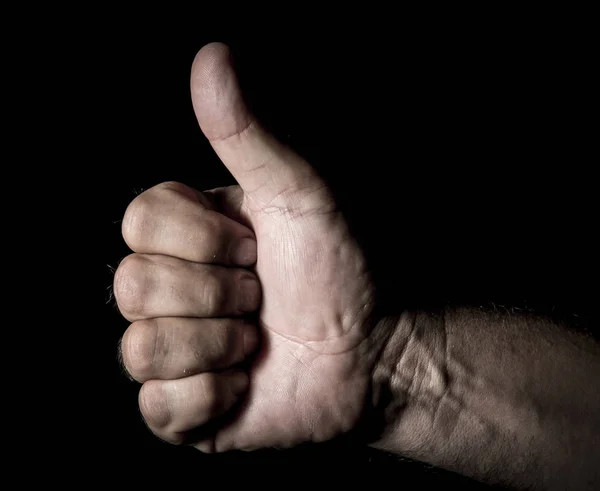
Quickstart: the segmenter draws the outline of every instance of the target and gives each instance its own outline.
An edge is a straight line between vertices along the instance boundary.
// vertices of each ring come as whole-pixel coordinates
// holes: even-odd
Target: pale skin
[[[226,46],[212,43],[198,53],[191,69],[191,95],[200,128],[239,185],[199,193],[180,183],[163,183],[139,195],[128,207],[123,218],[123,238],[134,252],[121,263],[115,274],[114,291],[120,311],[132,323],[122,338],[122,361],[133,378],[142,383],[139,398],[140,411],[152,433],[173,444],[191,443],[204,452],[295,446],[300,443],[325,441],[367,426],[374,414],[384,424],[365,443],[490,482],[545,489],[587,489],[600,479],[594,461],[600,461],[594,435],[600,434],[600,350],[597,343],[541,318],[452,308],[433,313],[403,312],[394,317],[380,317],[376,303],[375,288],[363,254],[327,187],[307,162],[269,135],[249,113],[243,101]]]

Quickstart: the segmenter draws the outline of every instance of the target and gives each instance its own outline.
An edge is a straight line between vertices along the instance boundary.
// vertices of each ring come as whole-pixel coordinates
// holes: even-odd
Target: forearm
[[[374,446],[461,473],[480,480],[536,489],[586,489],[599,483],[600,441],[600,348],[598,343],[542,318],[529,315],[461,309],[447,309],[437,315],[405,313],[397,322],[396,328],[381,355],[374,377],[376,393],[385,413],[386,428]]]

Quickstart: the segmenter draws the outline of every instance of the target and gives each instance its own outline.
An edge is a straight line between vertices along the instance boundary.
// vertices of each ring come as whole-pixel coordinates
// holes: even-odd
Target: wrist
[[[373,371],[373,404],[381,422],[379,434],[372,439],[370,445],[377,448],[400,454],[418,460],[427,460],[428,452],[427,448],[432,445],[432,424],[437,406],[447,391],[448,381],[446,366],[446,341],[443,312],[436,314],[421,312],[405,312],[397,317],[388,317],[381,320],[378,327],[389,332]]]

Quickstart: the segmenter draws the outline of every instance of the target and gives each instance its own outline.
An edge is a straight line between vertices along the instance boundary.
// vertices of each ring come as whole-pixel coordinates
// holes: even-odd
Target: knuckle
[[[143,417],[149,425],[155,428],[165,428],[171,421],[171,415],[164,391],[160,382],[151,380],[143,384],[139,393],[138,404]]]
[[[208,196],[182,183],[175,181],[166,181],[154,187],[157,192],[161,193],[165,196],[173,197],[179,199],[184,198],[194,203],[200,209],[211,209],[213,206]]]
[[[143,246],[148,237],[150,231],[152,227],[153,215],[153,205],[154,201],[150,191],[146,191],[134,199],[129,205],[126,210],[123,218],[121,231],[124,239],[128,246],[134,250]]]
[[[173,181],[168,181],[159,184],[145,191],[135,198],[128,206],[124,215],[122,226],[122,234],[129,246],[143,241],[152,228],[153,220],[157,206],[160,206],[167,202],[175,200],[181,200],[181,196],[192,197],[194,192],[191,188],[181,183]]]
[[[151,189],[158,191],[172,191],[177,192],[183,194],[187,193],[191,188],[184,184],[177,181],[165,181],[158,184]]]
[[[159,342],[158,327],[156,321],[146,320],[141,321],[137,321],[130,325],[123,336],[122,347],[123,364],[132,377],[139,381],[143,381],[148,380],[152,376],[155,369],[156,357]]]
[[[147,268],[147,261],[141,256],[137,254],[131,254],[124,259],[120,264],[115,273],[114,280],[114,293],[119,309],[126,317],[130,316],[134,317],[139,315],[143,312],[148,279]]]
[[[136,197],[128,206],[123,217],[121,229],[122,236],[129,247],[133,250],[143,252],[152,244],[154,237],[163,227],[167,219],[164,212],[173,213],[182,212],[186,215],[192,208],[196,214],[202,214],[207,207],[200,194],[193,189],[181,183],[173,181],[168,181],[157,185]]]
[[[182,197],[195,202],[198,202],[198,193],[190,187],[182,183],[175,181],[166,181],[155,186],[152,190],[164,197],[167,197],[171,199],[177,199],[181,200]]]

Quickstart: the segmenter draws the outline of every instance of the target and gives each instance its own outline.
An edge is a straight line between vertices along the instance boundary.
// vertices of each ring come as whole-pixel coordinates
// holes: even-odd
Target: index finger
[[[208,198],[189,187],[175,182],[166,182],[158,185],[137,196],[130,204],[126,210],[122,225],[122,234],[127,244],[134,252],[146,254],[160,254],[194,262],[226,265],[249,266],[256,262],[256,240],[252,230],[230,218],[214,210]]]

